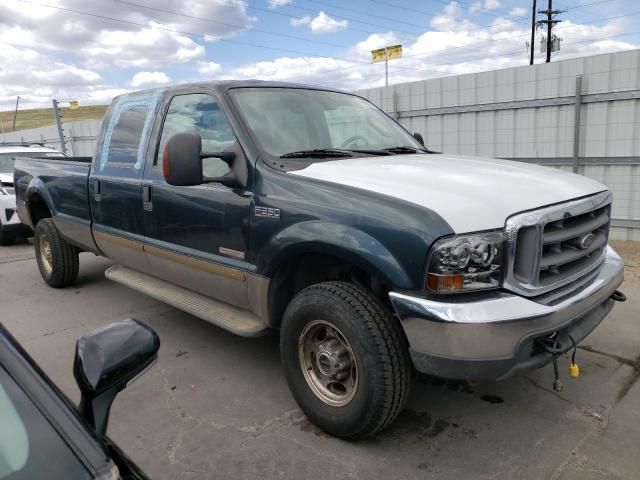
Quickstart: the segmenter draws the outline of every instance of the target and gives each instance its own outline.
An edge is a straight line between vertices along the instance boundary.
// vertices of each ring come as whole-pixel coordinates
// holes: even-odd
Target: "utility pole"
[[[537,4],[536,0],[533,0],[532,12],[531,31],[530,55],[530,65],[534,65],[534,54],[535,42],[536,20],[536,15],[537,17],[536,8],[536,4]]]
[[[56,123],[58,131],[59,138],[62,152],[66,155],[66,146],[64,136],[64,132],[63,130],[61,116],[59,108],[58,101],[53,98],[52,102]]]
[[[15,109],[14,114],[13,122],[12,131],[15,131],[16,125],[17,115],[19,104],[20,96],[17,96]]]
[[[539,10],[538,13],[548,16],[546,20],[540,20],[536,23],[541,26],[545,24],[547,28],[546,49],[546,63],[549,63],[551,60],[551,54],[553,46],[552,31],[552,27],[556,24],[561,22],[561,20],[557,20],[553,18],[554,16],[564,12],[561,10],[553,10],[552,0],[548,0],[548,6],[547,10]]]

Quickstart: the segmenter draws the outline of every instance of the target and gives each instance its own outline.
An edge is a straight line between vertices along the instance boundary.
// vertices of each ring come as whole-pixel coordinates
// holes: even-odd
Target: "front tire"
[[[302,410],[314,423],[327,432],[338,437],[353,439],[371,436],[391,424],[405,405],[410,385],[411,368],[406,341],[399,325],[387,312],[379,300],[364,288],[345,282],[325,282],[308,287],[297,294],[285,311],[281,331],[281,358],[286,379],[294,397]]]
[[[72,285],[75,281],[78,275],[79,269],[79,257],[78,250],[61,236],[52,219],[48,218],[39,221],[34,232],[34,243],[37,262],[39,270],[43,278],[48,285],[54,288],[61,288]]]

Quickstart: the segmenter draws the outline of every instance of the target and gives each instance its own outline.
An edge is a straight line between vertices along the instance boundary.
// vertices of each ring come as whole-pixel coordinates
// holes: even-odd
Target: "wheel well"
[[[384,303],[393,312],[388,296],[389,287],[377,277],[351,263],[330,255],[318,254],[300,254],[285,260],[278,268],[272,279],[269,291],[269,316],[272,326],[279,327],[286,307],[296,294],[308,286],[326,281],[335,280],[348,281],[359,285],[370,291]]]
[[[34,230],[39,221],[43,219],[52,217],[51,213],[46,203],[40,194],[34,193],[29,200],[29,213]]]

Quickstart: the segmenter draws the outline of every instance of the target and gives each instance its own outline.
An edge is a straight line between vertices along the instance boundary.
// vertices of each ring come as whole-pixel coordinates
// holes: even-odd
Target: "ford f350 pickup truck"
[[[18,159],[14,170],[19,217],[34,228],[36,257],[42,277],[52,288],[72,285],[78,273],[78,252],[91,252],[114,260],[105,276],[240,335],[255,336],[279,328],[282,365],[290,388],[301,409],[325,431],[346,438],[365,437],[390,424],[404,406],[413,371],[455,379],[500,380],[554,362],[594,329],[623,295],[616,290],[623,280],[623,261],[608,244],[612,196],[605,186],[585,177],[524,163],[433,153],[424,147],[418,134],[412,135],[375,106],[357,95],[300,85],[252,81],[189,84],[128,94],[115,98],[106,115],[91,164],[71,159]]]

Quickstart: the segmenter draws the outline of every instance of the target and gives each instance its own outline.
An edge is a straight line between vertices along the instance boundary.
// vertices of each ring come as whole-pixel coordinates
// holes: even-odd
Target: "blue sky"
[[[224,78],[255,78],[298,81],[354,90],[383,84],[383,65],[370,65],[370,49],[400,43],[404,46],[404,58],[389,63],[391,83],[527,64],[526,46],[531,22],[531,0],[428,0],[420,2],[404,0],[191,0],[176,2],[169,0],[3,0],[0,10],[0,109],[10,108],[19,94],[25,106],[49,105],[54,96],[63,102],[76,98],[83,104],[106,103],[117,93],[171,83]],[[562,50],[553,57],[559,59],[640,47],[640,4],[630,0],[555,0],[554,9],[566,10],[555,32],[562,38]],[[546,8],[546,1],[538,0],[538,9]],[[544,61],[537,47],[537,62]]]

